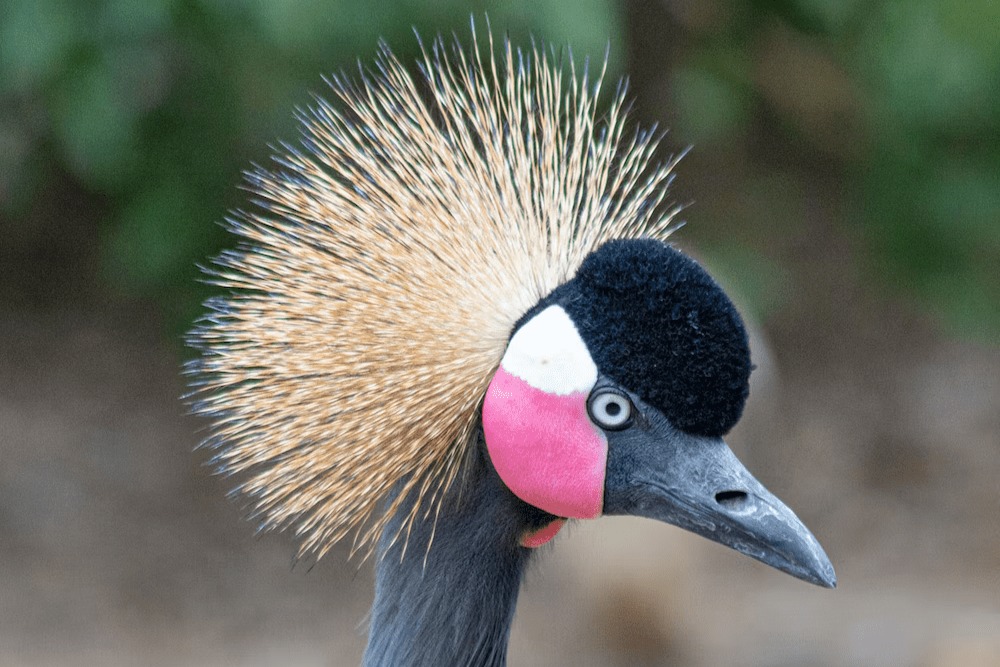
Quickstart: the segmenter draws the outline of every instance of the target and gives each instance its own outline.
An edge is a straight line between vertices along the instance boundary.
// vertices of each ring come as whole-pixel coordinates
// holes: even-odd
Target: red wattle
[[[520,545],[527,548],[537,548],[547,543],[553,539],[566,522],[566,519],[556,519],[536,531],[524,534],[519,541]]]

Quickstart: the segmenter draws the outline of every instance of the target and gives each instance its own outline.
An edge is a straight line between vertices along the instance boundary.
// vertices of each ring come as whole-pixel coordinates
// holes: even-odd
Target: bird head
[[[721,543],[807,581],[826,586],[836,585],[832,566],[816,540],[795,515],[748,472],[721,438],[739,420],[748,394],[751,365],[747,335],[739,314],[721,289],[697,263],[657,239],[632,239],[607,242],[588,256],[573,279],[553,291],[520,320],[486,393],[482,415],[485,440],[492,464],[507,487],[522,500],[557,517],[586,519],[608,514],[643,516],[671,523]]]
[[[557,519],[633,513],[678,524],[813,582],[833,585],[833,572],[817,543],[791,512],[748,474],[721,440],[743,412],[751,366],[745,330],[730,301],[699,265],[665,244],[677,209],[664,205],[674,161],[656,162],[658,134],[628,129],[625,87],[600,105],[602,79],[552,61],[544,49],[523,53],[505,44],[480,48],[474,32],[470,51],[437,40],[424,54],[419,81],[387,50],[359,83],[332,77],[332,103],[321,99],[301,115],[301,143],[284,147],[272,166],[247,174],[255,206],[233,214],[229,226],[240,246],[217,257],[211,281],[223,289],[190,337],[202,355],[191,363],[194,409],[212,423],[208,443],[219,471],[240,477],[239,490],[264,528],[292,528],[306,551],[319,555],[351,535],[358,548],[371,548],[390,525],[404,541],[413,525],[450,511],[444,500],[464,478],[471,452],[483,439],[498,476],[515,496]],[[528,546],[554,534],[550,528]]]

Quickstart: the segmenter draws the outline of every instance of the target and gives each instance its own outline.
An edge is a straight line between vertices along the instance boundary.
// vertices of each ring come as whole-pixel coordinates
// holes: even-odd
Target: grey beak
[[[630,428],[608,433],[609,453],[605,492],[605,514],[626,514],[646,517],[670,523],[722,544],[800,579],[828,588],[836,587],[836,576],[832,565],[817,540],[792,511],[751,475],[722,439],[688,435],[677,430],[655,409],[635,401],[640,413]]]

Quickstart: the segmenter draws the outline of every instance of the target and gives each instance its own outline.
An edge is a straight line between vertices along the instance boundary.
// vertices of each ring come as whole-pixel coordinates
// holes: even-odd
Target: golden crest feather
[[[661,210],[672,164],[652,164],[656,138],[640,132],[626,138],[623,90],[619,90],[602,118],[597,103],[603,72],[594,82],[537,48],[525,55],[505,43],[498,54],[492,39],[481,49],[474,34],[470,52],[436,41],[420,62],[422,78],[412,76],[387,49],[357,85],[337,77],[332,81],[333,103],[320,100],[302,118],[302,143],[277,158],[274,171],[259,169],[247,177],[258,207],[234,217],[230,226],[243,245],[217,258],[211,274],[228,293],[209,302],[211,310],[190,337],[203,354],[192,365],[195,411],[210,418],[217,466],[237,476],[264,528],[293,527],[305,551],[321,555],[335,542],[353,533],[356,545],[370,546],[410,492],[419,497],[402,526],[438,513],[444,490],[456,480],[478,433],[480,404],[516,321],[540,299],[572,276],[586,255],[608,239],[648,235],[665,238],[674,212]]]

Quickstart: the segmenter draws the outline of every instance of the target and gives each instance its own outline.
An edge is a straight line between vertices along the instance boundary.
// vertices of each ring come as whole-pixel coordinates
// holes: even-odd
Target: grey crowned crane
[[[376,553],[376,588],[364,665],[503,665],[522,574],[539,546],[551,540],[567,520],[622,514],[647,517],[680,526],[816,585],[834,587],[835,571],[817,541],[789,509],[753,478],[722,440],[743,411],[752,366],[745,329],[732,303],[701,266],[665,243],[676,210],[662,206],[673,163],[653,163],[656,135],[626,132],[622,89],[602,117],[596,111],[601,79],[552,62],[546,52],[495,48],[492,40],[468,52],[435,41],[413,78],[387,50],[357,84],[340,77],[331,80],[335,103],[319,100],[301,116],[301,142],[284,147],[273,168],[248,174],[255,208],[232,215],[229,226],[242,243],[216,259],[212,280],[226,289],[190,337],[202,354],[191,365],[195,410],[213,422],[208,444],[221,471],[235,476],[262,527],[293,529],[304,553],[320,556],[339,540],[353,537],[355,549]]]

